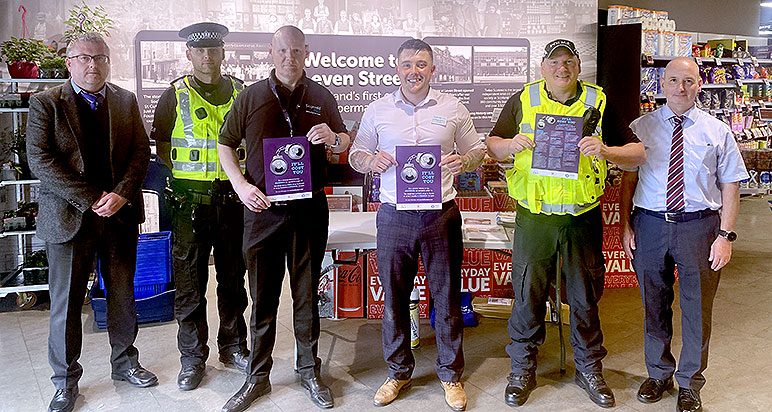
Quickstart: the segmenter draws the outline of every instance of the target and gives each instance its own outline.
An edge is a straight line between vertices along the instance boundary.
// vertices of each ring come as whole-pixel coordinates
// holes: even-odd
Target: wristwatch
[[[737,238],[737,234],[733,231],[720,230],[718,231],[719,236],[723,237],[729,241],[730,242],[734,242]]]
[[[340,146],[341,142],[341,138],[339,134],[337,133],[335,133],[335,140],[333,144],[328,147],[332,148],[336,148]]]

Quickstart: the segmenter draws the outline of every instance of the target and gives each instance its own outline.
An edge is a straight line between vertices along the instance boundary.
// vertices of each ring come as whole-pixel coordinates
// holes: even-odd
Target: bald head
[[[294,26],[288,25],[280,28],[274,33],[269,49],[269,53],[274,63],[276,78],[286,87],[292,91],[303,76],[303,71],[305,60],[308,54],[308,48],[305,42],[305,37],[302,31]]]
[[[303,32],[298,28],[289,24],[278,29],[274,34],[272,38],[272,44],[279,38],[289,38],[297,41],[305,45],[305,36]]]
[[[675,114],[681,115],[690,109],[694,106],[697,93],[699,93],[702,83],[699,73],[699,69],[693,58],[679,57],[672,60],[666,67],[664,77],[662,80],[663,91],[667,100],[667,104]]]
[[[669,71],[678,70],[690,71],[699,78],[699,68],[694,59],[690,57],[676,57],[668,63],[665,69],[665,75],[666,79]]]

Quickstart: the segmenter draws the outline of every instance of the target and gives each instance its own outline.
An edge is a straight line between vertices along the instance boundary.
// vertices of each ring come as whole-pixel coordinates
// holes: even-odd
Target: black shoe
[[[531,392],[536,386],[536,378],[534,373],[528,373],[524,375],[520,375],[510,374],[508,378],[508,385],[506,386],[504,399],[506,404],[513,407],[521,406],[526,402]]]
[[[671,376],[665,380],[661,380],[652,378],[647,378],[641,385],[637,393],[637,398],[640,402],[647,403],[654,403],[661,400],[663,393],[668,390],[673,388],[673,380]]]
[[[79,393],[78,387],[73,387],[75,388],[58,389],[55,393],[49,405],[48,412],[69,412],[73,410]]]
[[[319,377],[305,379],[301,378],[301,386],[308,391],[308,393],[313,403],[320,408],[327,409],[334,407],[334,401],[330,389],[323,383]]]
[[[227,366],[234,367],[241,371],[246,372],[248,364],[249,356],[249,351],[245,349],[245,350],[228,353],[220,353],[219,358],[220,362]]]
[[[113,372],[111,375],[111,379],[119,381],[126,381],[134,386],[143,388],[156,385],[158,382],[156,375],[140,366],[119,372]]]
[[[245,410],[257,399],[262,396],[266,395],[271,392],[271,386],[269,381],[257,383],[246,382],[237,393],[232,396],[222,408],[222,412],[240,412]]]
[[[189,391],[197,388],[201,382],[205,374],[205,364],[196,364],[194,365],[183,365],[177,377],[177,384],[179,389],[183,391]]]
[[[614,407],[615,399],[613,393],[605,381],[601,372],[583,373],[576,371],[575,376],[575,383],[587,392],[591,400],[599,406],[606,408]]]
[[[683,388],[679,388],[678,398],[677,403],[677,412],[697,412],[702,411],[702,407],[701,402],[699,391],[693,389]]]

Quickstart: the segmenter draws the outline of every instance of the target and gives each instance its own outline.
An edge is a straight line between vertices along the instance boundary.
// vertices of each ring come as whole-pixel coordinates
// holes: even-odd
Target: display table
[[[382,288],[378,274],[375,254],[368,252],[376,250],[376,212],[335,212],[330,215],[327,249],[331,251],[332,261],[323,268],[322,275],[333,271],[320,287],[320,293],[327,288],[326,283],[340,286],[340,290],[335,286],[328,296],[333,306],[331,316],[380,318],[383,309]],[[502,237],[506,234],[507,240],[478,240],[480,233],[467,236],[484,221],[492,223],[486,227],[501,229],[496,223],[497,212],[461,212],[463,221],[469,223],[462,226],[464,232],[464,259],[462,267],[461,290],[479,296],[512,297],[511,276],[511,249],[513,229],[505,228],[496,235]],[[415,285],[420,294],[420,308],[422,317],[428,316],[429,291],[422,263],[420,261]],[[363,305],[367,306],[367,311],[359,312]],[[361,294],[362,289],[366,290],[367,299]]]
[[[376,218],[377,212],[335,212],[330,214],[327,248],[331,250],[342,251],[371,250],[376,249]],[[512,229],[505,228],[510,239],[506,241],[490,240],[468,240],[464,235],[464,247],[474,249],[512,250]],[[496,223],[496,212],[461,212],[462,218],[488,219]]]

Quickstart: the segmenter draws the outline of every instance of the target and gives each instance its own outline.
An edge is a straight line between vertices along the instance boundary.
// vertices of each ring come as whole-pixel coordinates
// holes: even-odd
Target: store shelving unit
[[[641,115],[641,102],[646,100],[660,104],[664,103],[665,95],[650,93],[641,95],[640,90],[641,68],[646,67],[664,67],[675,57],[643,55],[641,51],[641,24],[628,24],[630,25],[599,26],[598,59],[598,83],[603,86],[608,100],[606,108],[613,107],[613,115],[618,116],[620,121],[628,124]],[[695,57],[695,61],[701,66],[744,64],[762,65],[768,67],[772,66],[772,59]],[[739,91],[744,84],[766,84],[772,86],[772,79],[740,79],[721,84],[703,84],[702,89],[706,90],[717,89],[731,89]],[[772,108],[772,102],[760,100],[742,103],[731,109],[712,109],[707,111],[715,116],[727,116],[738,110]],[[768,138],[769,134],[749,133],[762,131],[757,128],[735,133],[739,143]],[[765,195],[771,192],[769,188],[741,188],[741,196]],[[611,125],[615,122],[603,121],[603,126]]]
[[[33,307],[36,302],[39,292],[48,290],[48,284],[41,284],[25,285],[23,279],[24,275],[22,268],[13,271],[0,274],[0,297],[4,297],[9,294],[17,293],[17,305],[23,308]],[[51,86],[60,84],[66,81],[61,79],[17,79],[1,78],[0,85],[4,85],[4,92],[11,94],[26,93],[34,93],[45,89]],[[0,232],[0,239],[12,237],[17,238],[16,245],[17,261],[23,262],[25,254],[31,252],[37,246],[33,240],[35,230],[21,230],[17,231],[6,231]],[[15,201],[30,201],[32,193],[31,186],[39,184],[40,180],[30,179],[24,180],[0,180],[0,189],[5,190],[13,189]],[[25,115],[30,110],[26,107],[20,107],[8,108],[0,108],[0,114],[6,113],[12,115],[12,127],[14,132],[21,131]]]

